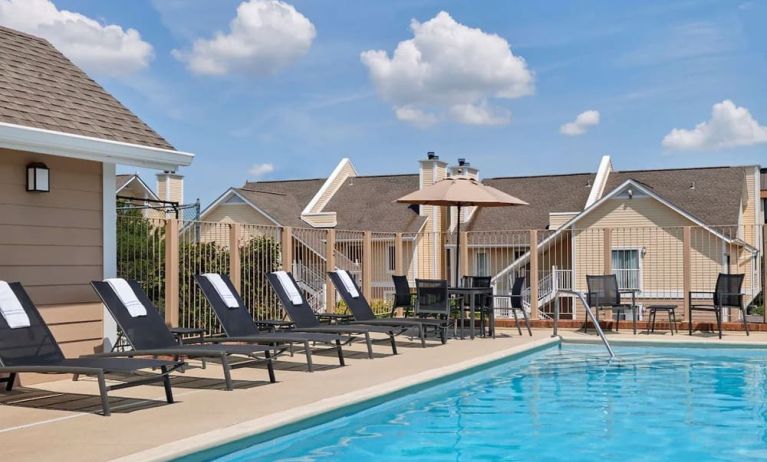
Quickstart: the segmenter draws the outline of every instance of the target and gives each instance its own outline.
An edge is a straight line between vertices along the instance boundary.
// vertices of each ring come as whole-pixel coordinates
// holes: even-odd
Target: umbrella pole
[[[460,287],[461,285],[459,277],[460,265],[461,249],[460,245],[461,239],[461,234],[460,230],[461,222],[461,207],[460,203],[457,207],[457,236],[455,273],[455,287]]]

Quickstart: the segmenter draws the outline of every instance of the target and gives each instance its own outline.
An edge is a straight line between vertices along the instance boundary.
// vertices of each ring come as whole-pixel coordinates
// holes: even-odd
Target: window
[[[641,289],[640,285],[641,281],[640,249],[612,249],[612,269],[617,278],[618,285],[620,289]]]
[[[393,273],[396,268],[396,250],[395,246],[391,245],[387,247],[387,268],[388,272]]]
[[[489,267],[489,261],[488,256],[486,252],[477,252],[475,258],[475,275],[480,276],[490,276]]]

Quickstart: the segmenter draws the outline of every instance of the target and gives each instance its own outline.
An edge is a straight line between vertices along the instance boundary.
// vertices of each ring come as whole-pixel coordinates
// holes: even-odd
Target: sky
[[[460,157],[468,159],[484,177],[530,175],[594,171],[602,155],[609,154],[618,170],[720,165],[767,164],[767,1],[563,1],[301,0],[109,0],[0,0],[0,24],[48,38],[52,43],[178,149],[196,154],[192,167],[183,168],[187,202],[199,198],[205,206],[231,186],[241,186],[245,181],[326,177],[341,158],[349,156],[360,174],[414,173],[427,150],[452,163]],[[151,185],[154,172],[139,170]],[[132,173],[136,168],[120,166],[119,172]]]

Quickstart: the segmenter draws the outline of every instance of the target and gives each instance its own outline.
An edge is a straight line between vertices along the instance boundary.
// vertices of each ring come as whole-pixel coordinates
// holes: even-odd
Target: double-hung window
[[[641,268],[640,259],[641,257],[639,249],[612,249],[612,269],[617,278],[618,285],[620,289],[641,289]]]

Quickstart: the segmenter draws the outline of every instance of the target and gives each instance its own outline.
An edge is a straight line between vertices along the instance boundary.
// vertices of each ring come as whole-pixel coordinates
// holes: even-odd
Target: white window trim
[[[632,250],[637,252],[639,267],[639,288],[640,292],[639,296],[643,293],[644,287],[644,281],[643,262],[644,256],[642,255],[642,251],[643,247],[631,246],[615,246],[611,248],[611,265],[612,263],[612,252],[616,250]],[[615,268],[611,268],[614,275]]]

